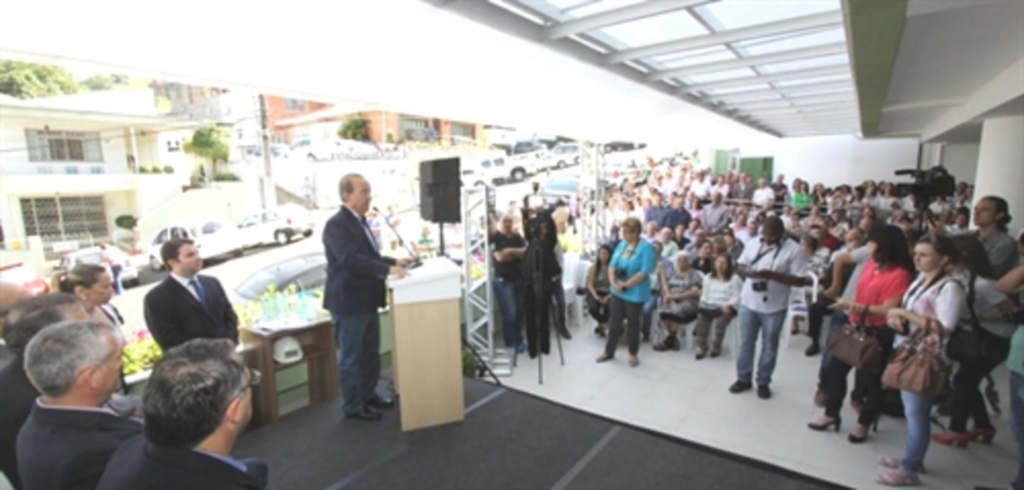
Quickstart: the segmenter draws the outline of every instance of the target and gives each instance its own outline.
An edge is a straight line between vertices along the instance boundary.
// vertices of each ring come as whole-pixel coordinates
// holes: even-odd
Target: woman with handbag
[[[623,221],[621,231],[623,240],[618,243],[608,267],[608,273],[612,296],[610,302],[610,331],[604,352],[595,360],[600,363],[613,359],[619,338],[627,321],[629,329],[627,333],[630,367],[636,367],[639,363],[638,354],[640,341],[641,319],[643,306],[651,296],[651,281],[656,279],[657,263],[658,259],[651,244],[641,239],[641,225],[639,220],[631,217]]]
[[[675,258],[675,272],[671,275],[671,279],[667,279],[663,297],[664,302],[658,316],[665,327],[665,337],[660,343],[654,346],[654,350],[659,351],[674,350],[678,351],[681,347],[681,342],[677,335],[681,325],[694,321],[697,313],[697,301],[701,294],[702,276],[691,264],[689,255],[684,252],[678,252]]]
[[[961,253],[964,264],[954,273],[955,277],[967,286],[967,319],[961,319],[961,326],[950,339],[947,349],[948,356],[959,363],[957,371],[953,377],[952,414],[948,432],[934,435],[932,439],[939,444],[966,447],[968,443],[980,439],[990,443],[996,432],[990,420],[984,396],[979,389],[981,381],[994,369],[1005,361],[1009,352],[1010,340],[1017,326],[1009,320],[1018,309],[1011,299],[995,288],[995,273],[983,244],[976,237],[963,235],[952,238]],[[967,422],[972,417],[974,421],[974,428],[967,431]]]
[[[712,358],[720,356],[726,329],[736,315],[743,282],[734,271],[734,264],[729,254],[721,254],[715,259],[714,268],[711,274],[705,276],[701,289],[700,301],[697,312],[698,316],[694,334],[698,349],[695,359],[700,360],[708,355],[708,341],[709,331],[712,321],[716,322],[715,335],[710,354]]]
[[[927,236],[916,243],[913,256],[919,275],[903,297],[902,308],[893,308],[888,312],[887,323],[903,337],[899,341],[898,351],[883,374],[884,385],[900,388],[907,426],[907,438],[904,455],[900,457],[884,456],[879,459],[879,464],[891,470],[878,475],[876,482],[890,486],[912,486],[921,485],[918,474],[924,470],[923,462],[930,442],[930,414],[937,391],[946,376],[943,368],[937,371],[932,368],[943,365],[941,350],[944,341],[956,326],[965,310],[965,289],[949,276],[959,260],[960,254],[952,240],[943,236]],[[888,378],[888,373],[896,367],[895,380]]]
[[[603,337],[607,332],[607,323],[609,318],[610,284],[608,278],[608,266],[612,253],[611,246],[603,245],[598,250],[597,259],[589,269],[587,279],[587,290],[586,303],[589,313],[598,323],[595,333]]]
[[[847,312],[851,323],[838,333],[828,347],[833,359],[827,366],[825,374],[826,409],[824,417],[807,425],[811,430],[822,431],[832,428],[838,432],[841,428],[840,412],[847,388],[847,378],[850,370],[856,368],[857,383],[864,389],[864,402],[860,411],[857,424],[847,436],[850,443],[863,443],[867,438],[868,429],[876,422],[881,405],[883,391],[881,382],[882,364],[892,351],[894,332],[886,326],[886,313],[898,306],[911,280],[913,264],[902,230],[895,226],[885,225],[873,228],[868,241],[868,249],[871,255],[858,281],[854,302],[839,298],[831,307]]]

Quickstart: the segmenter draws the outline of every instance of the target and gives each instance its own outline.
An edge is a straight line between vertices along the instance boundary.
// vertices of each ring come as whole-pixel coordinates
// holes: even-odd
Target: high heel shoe
[[[981,440],[983,442],[990,445],[996,434],[995,428],[989,428],[976,428],[969,431],[968,434],[970,434],[973,441]]]
[[[932,440],[937,443],[948,446],[955,445],[962,448],[966,448],[970,441],[974,439],[974,435],[969,432],[949,432],[945,433],[932,435]]]
[[[848,442],[855,444],[860,444],[865,442],[868,438],[868,434],[870,430],[870,427],[864,427],[864,434],[861,436],[855,436],[852,432],[848,434]]]
[[[835,432],[840,431],[841,427],[841,418],[838,417],[823,424],[809,423],[807,425],[811,430],[818,431],[824,431],[833,428]]]

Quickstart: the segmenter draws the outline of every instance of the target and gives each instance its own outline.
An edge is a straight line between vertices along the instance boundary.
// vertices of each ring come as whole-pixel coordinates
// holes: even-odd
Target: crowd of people
[[[1008,202],[996,195],[974,200],[972,186],[960,182],[949,196],[886,181],[828,187],[797,179],[789,185],[781,174],[772,181],[737,172],[720,175],[667,161],[639,169],[608,189],[608,201],[602,210],[608,242],[598,246],[582,290],[589,315],[598,323],[594,333],[608,338],[596,362],[613,361],[621,338],[626,340],[629,367],[638,367],[641,342],[652,342],[655,353],[681,351],[687,324],[694,324],[695,359],[720,356],[727,330],[736,318],[739,337],[735,381],[728,390],[738,394],[755,388],[759,398],[769,399],[783,325],[795,298],[806,304],[807,356],[823,354],[814,401],[825,413],[807,426],[814,431],[841,430],[840,410],[847,396],[859,415],[846,437],[850,443],[866,442],[881,413],[900,412],[907,420],[907,443],[902,457],[881,457],[878,483],[896,486],[918,485],[929,443],[966,445],[975,441],[991,441],[995,434],[980,383],[1003,362],[1011,369],[1010,396],[1017,440],[1024,455],[1024,360],[1024,342],[1019,297],[1024,287],[1024,235],[1010,236]],[[499,298],[506,344],[520,345],[522,322],[514,293],[523,273],[515,266],[526,243],[515,229],[516,216],[506,214],[491,239],[496,263],[495,290]],[[886,362],[902,349],[928,347],[940,352],[938,359],[950,366],[947,387],[939,394],[885,387],[882,380]],[[854,328],[878,345],[878,361],[868,365],[833,355],[829,346],[845,327]],[[931,436],[931,416],[938,403],[940,412],[951,416],[948,431]],[[591,219],[576,201],[567,204],[573,217]],[[953,359],[943,349],[963,350],[965,345],[981,346]],[[1024,489],[1024,465],[1014,487]],[[795,315],[792,334],[805,328]],[[847,390],[849,372],[855,371],[852,393]]]

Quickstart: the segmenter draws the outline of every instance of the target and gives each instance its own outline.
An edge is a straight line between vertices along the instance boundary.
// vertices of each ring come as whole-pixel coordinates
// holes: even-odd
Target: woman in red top
[[[847,310],[852,324],[857,324],[865,313],[863,324],[875,336],[882,348],[882,359],[887,359],[892,351],[895,332],[887,327],[886,316],[890,308],[899,307],[903,295],[910,284],[914,267],[904,234],[899,227],[887,225],[873,227],[867,243],[873,256],[865,265],[857,286],[855,301],[838,300],[832,308]],[[826,367],[826,380],[825,389],[827,398],[825,415],[807,426],[813,430],[821,431],[831,428],[839,432],[841,426],[840,411],[846,392],[846,382],[851,366],[833,356]],[[858,423],[849,433],[848,439],[852,444],[866,441],[868,429],[876,422],[882,398],[881,369],[870,372],[858,369],[856,373],[858,385],[865,387],[865,402],[860,412]]]

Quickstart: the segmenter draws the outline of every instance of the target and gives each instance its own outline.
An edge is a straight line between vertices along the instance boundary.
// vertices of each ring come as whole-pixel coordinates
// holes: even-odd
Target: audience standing
[[[260,490],[266,487],[268,470],[265,464],[255,459],[236,459],[231,455],[235,442],[248,425],[252,415],[252,387],[259,384],[261,376],[259,372],[247,369],[234,357],[234,345],[226,339],[195,339],[172,349],[156,364],[146,386],[143,408],[145,423],[144,433],[130,438],[113,453],[98,485],[98,490]]]
[[[104,405],[119,387],[122,358],[122,345],[115,328],[106,323],[87,321],[67,321],[45,328],[30,341],[25,351],[25,370],[33,385],[41,394],[19,434],[16,447],[20,477],[25,490],[94,490],[111,455],[123,441],[142,432],[142,424],[134,419],[122,418]]]
[[[81,303],[71,294],[54,294],[22,299],[10,307],[6,315],[3,332],[6,346],[14,356],[0,371],[0,391],[3,401],[0,405],[0,469],[16,490],[22,488],[17,467],[16,444],[18,433],[29,416],[40,392],[30,382],[24,366],[25,347],[43,329],[63,321],[87,319],[87,314]]]

